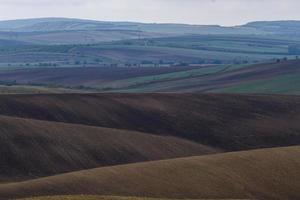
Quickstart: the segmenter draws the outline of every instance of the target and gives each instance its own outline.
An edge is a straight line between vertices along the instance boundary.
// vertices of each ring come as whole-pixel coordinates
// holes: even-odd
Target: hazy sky
[[[188,23],[192,24],[209,24],[232,25],[242,24],[250,21],[261,20],[280,20],[287,19],[300,20],[300,0],[0,0],[0,20],[23,18],[50,17],[63,17],[80,18],[102,20],[125,21],[156,22]]]

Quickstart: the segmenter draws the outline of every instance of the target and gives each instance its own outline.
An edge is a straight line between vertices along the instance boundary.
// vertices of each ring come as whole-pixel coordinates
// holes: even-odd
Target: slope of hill
[[[0,70],[0,80],[4,82],[4,81],[11,82],[15,81],[16,83],[23,84],[29,84],[27,83],[35,84],[50,85],[73,86],[79,86],[81,85],[91,87],[91,86],[100,85],[109,82],[131,78],[134,78],[146,76],[161,75],[171,73],[179,72],[183,72],[188,70],[197,69],[197,67],[84,67],[76,67],[74,68],[46,68],[16,69]]]
[[[263,32],[266,32],[274,34],[285,35],[283,34],[292,35],[299,35],[300,27],[300,21],[292,20],[289,20],[285,21],[265,21],[251,22],[243,26],[244,27],[254,28]]]
[[[194,92],[243,93],[282,94],[300,94],[300,59],[286,61],[255,64],[233,65],[218,65],[187,67],[100,67],[102,68],[92,67],[58,68],[40,68],[18,69],[4,69],[0,71],[0,81],[16,84],[23,84],[47,86],[66,87],[89,89],[100,92]]]
[[[12,39],[40,44],[92,44],[105,41],[111,41],[144,38],[153,38],[163,36],[172,36],[198,34],[199,35],[254,35],[263,36],[267,35],[290,36],[295,36],[295,38],[299,38],[299,34],[296,34],[299,29],[299,21],[258,22],[254,22],[241,26],[225,27],[214,25],[200,25],[178,24],[166,24],[126,22],[114,22],[63,18],[41,18],[39,19],[26,19],[18,20],[0,21],[0,38],[7,39]]]
[[[160,135],[169,135],[187,139],[204,144],[227,150],[236,150],[278,146],[295,145],[300,144],[300,127],[299,123],[300,115],[300,96],[245,95],[192,94],[191,94],[157,94],[82,94],[32,95],[0,95],[0,114],[9,116],[88,125],[145,132]]]
[[[231,153],[208,156],[193,157],[178,159],[152,162],[108,167],[66,174],[24,182],[0,185],[0,195],[2,199],[27,197],[31,196],[85,194],[91,194],[125,196],[155,197],[164,198],[200,198],[215,199],[219,198],[230,199],[300,199],[299,193],[300,177],[299,171],[300,163],[300,147],[266,149],[244,152]]]
[[[156,136],[144,133],[132,131],[125,131],[112,129],[71,124],[67,124],[15,118],[0,116],[0,181],[24,179],[53,175],[67,172],[104,166],[162,159],[214,153],[220,151],[209,147],[189,141],[177,138],[165,136]]]
[[[153,32],[166,33],[206,33],[230,33],[237,32],[252,33],[256,30],[249,28],[242,28],[214,26],[197,25],[179,24],[164,24],[148,23],[150,24],[131,22],[109,22],[89,20],[76,19],[66,18],[39,18],[35,19],[24,19],[18,20],[0,21],[0,30],[3,31],[30,32],[45,32],[61,30],[67,31],[74,30],[137,30]]]
[[[251,65],[237,66],[226,66],[206,67],[195,70],[187,71],[184,73],[170,74],[166,74],[162,76],[147,76],[129,79],[121,80],[106,84],[104,86],[111,89],[111,91],[126,92],[206,92],[217,92],[240,93],[259,93],[270,94],[274,93],[283,94],[300,94],[300,60],[291,60],[277,63],[266,63]]]
[[[137,30],[164,33],[175,33],[180,34],[184,33],[197,34],[264,34],[273,34],[294,33],[299,30],[300,22],[298,21],[265,21],[251,22],[242,26],[229,27],[225,27],[214,25],[200,25],[178,24],[141,23],[133,22],[119,22],[101,21],[66,18],[37,18],[35,19],[26,19],[16,20],[0,21],[0,31],[30,32],[46,32],[62,30],[66,31],[75,30]]]

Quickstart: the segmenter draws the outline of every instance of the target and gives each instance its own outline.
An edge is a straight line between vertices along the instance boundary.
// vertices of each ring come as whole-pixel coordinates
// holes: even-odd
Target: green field
[[[296,73],[298,74],[293,74],[285,75],[268,79],[262,80],[252,81],[248,83],[244,83],[237,86],[230,87],[221,89],[212,90],[212,92],[231,93],[257,93],[278,94],[291,94],[300,95],[300,73]]]
[[[300,45],[300,41],[296,38],[289,39],[283,36],[272,36],[268,37],[264,36],[238,35],[187,35],[183,36],[145,39],[139,39],[125,40],[114,42],[102,42],[94,44],[66,44],[62,45],[56,44],[49,45],[41,44],[15,44],[15,42],[11,45],[6,43],[0,46],[0,66],[13,67],[57,67],[80,66],[96,66],[118,64],[141,64],[145,63],[158,64],[168,64],[172,65],[180,63],[189,64],[233,64],[250,63],[286,57],[294,57],[299,53],[292,51],[290,47]]]

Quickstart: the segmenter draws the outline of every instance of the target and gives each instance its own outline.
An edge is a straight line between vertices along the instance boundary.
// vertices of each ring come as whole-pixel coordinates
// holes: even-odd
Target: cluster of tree
[[[11,81],[0,81],[0,85],[10,86],[17,85],[17,81],[15,80]]]
[[[38,66],[41,67],[56,67],[59,65],[56,63],[39,63]],[[26,66],[29,66],[31,64],[27,63]]]
[[[294,55],[300,55],[300,45],[290,45],[288,48],[288,50],[289,54]]]

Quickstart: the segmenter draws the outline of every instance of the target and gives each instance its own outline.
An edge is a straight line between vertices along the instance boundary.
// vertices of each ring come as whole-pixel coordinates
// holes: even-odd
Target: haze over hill
[[[37,19],[26,19],[18,20],[0,21],[0,38],[7,39],[30,42],[39,44],[40,43],[67,44],[76,43],[76,39],[83,38],[77,42],[84,43],[95,43],[100,42],[139,38],[152,38],[164,36],[198,34],[206,35],[210,34],[225,35],[229,34],[238,35],[284,35],[299,36],[300,22],[298,21],[285,21],[263,22],[255,22],[246,24],[242,26],[225,27],[214,25],[199,25],[177,24],[152,24],[132,22],[119,22],[99,21],[63,18],[41,18]]]
[[[196,25],[182,24],[150,23],[128,22],[120,22],[104,21],[88,20],[65,18],[37,18],[35,19],[24,19],[16,20],[0,21],[0,31],[25,32],[47,32],[51,31],[90,30],[125,30],[146,31],[162,33],[199,34],[199,33],[206,34],[254,34],[252,33],[261,34],[280,34],[288,32],[289,33],[297,34],[297,29],[299,31],[300,21],[265,21],[251,22],[241,26],[235,26],[229,27],[214,25]]]

